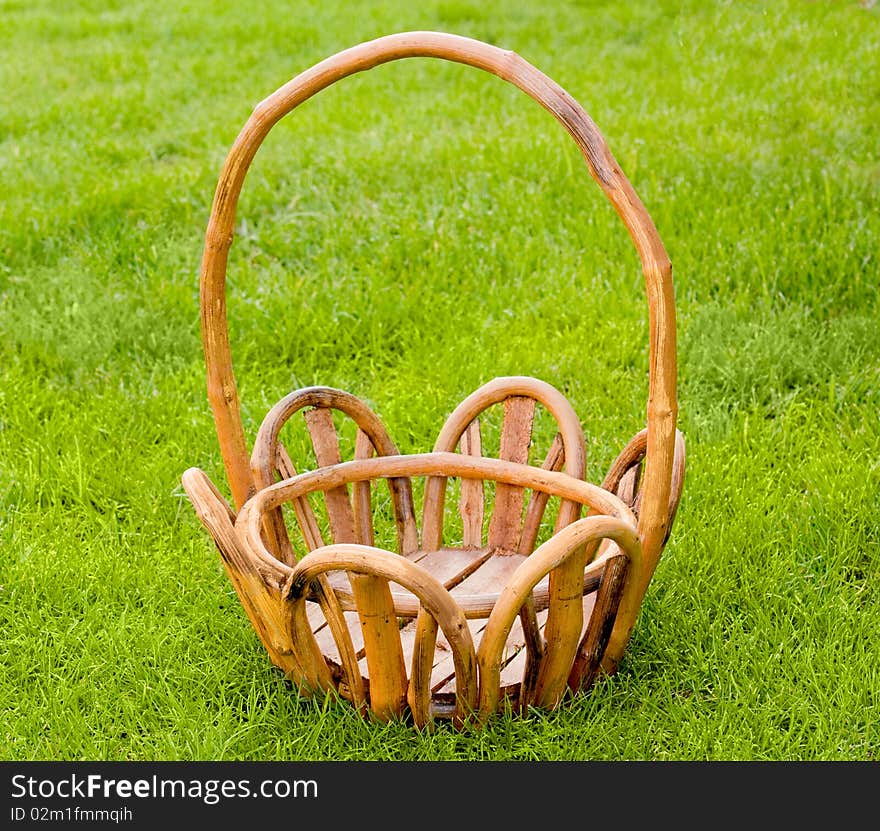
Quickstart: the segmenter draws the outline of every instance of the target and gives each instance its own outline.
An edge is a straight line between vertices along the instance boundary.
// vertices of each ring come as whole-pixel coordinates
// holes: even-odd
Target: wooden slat
[[[528,654],[525,648],[525,638],[521,626],[513,625],[504,653],[507,657],[507,662],[502,668],[500,678],[500,685],[502,689],[509,688],[519,688],[524,677],[528,658]],[[547,610],[536,613],[536,621],[540,632],[543,638],[543,629],[546,624]]]
[[[525,650],[521,650],[501,671],[501,687],[505,688],[520,684],[523,678],[527,656]],[[588,627],[596,599],[596,593],[592,592],[584,597],[582,603],[583,617],[586,622],[584,626],[584,633]],[[548,610],[544,609],[536,615],[539,627],[542,634],[546,625]]]
[[[628,568],[628,560],[626,556],[620,555],[609,559],[602,576],[598,590],[595,596],[595,606],[575,658],[569,678],[569,687],[574,690],[587,689],[592,685],[598,673],[612,631],[623,594]]]
[[[407,559],[417,563],[424,568],[447,589],[458,584],[477,569],[491,555],[487,551],[480,549],[466,549],[451,548],[433,552],[426,552],[419,550],[408,555]],[[344,572],[331,572],[327,577],[335,592],[342,598],[353,596],[352,585],[348,574]],[[402,598],[411,597],[410,607],[417,613],[420,604],[417,598],[403,587],[395,586],[393,592],[399,603]]]
[[[333,421],[331,410],[322,407],[303,411],[314,449],[318,467],[327,467],[341,463],[338,436]],[[356,542],[354,515],[346,486],[342,485],[325,491],[325,500],[333,543]]]
[[[546,647],[536,684],[534,702],[540,707],[553,710],[558,704],[565,690],[570,669],[578,648],[579,635],[583,628],[582,596],[584,584],[584,572],[588,555],[586,547],[582,546],[570,555],[566,563],[550,572],[549,589],[550,601],[548,618],[544,630]],[[591,549],[596,547],[591,543]]]
[[[529,595],[520,612],[518,621],[523,632],[524,647],[522,651],[526,653],[526,664],[520,697],[522,703],[528,702],[536,685],[540,666],[544,651],[544,643],[540,624],[537,618],[533,595]]]
[[[617,495],[631,508],[634,506],[638,492],[638,486],[641,476],[641,465],[637,463],[632,466],[621,478],[616,490]]]
[[[443,546],[443,519],[447,482],[447,477],[443,476],[431,475],[426,479],[423,500],[423,517],[421,533],[421,547],[426,550],[437,550]]]
[[[387,719],[403,713],[406,700],[407,684],[406,670],[400,640],[399,627],[388,581],[384,578],[370,575],[350,573],[351,580],[363,633],[364,647],[370,681],[370,708],[380,719]]]
[[[311,551],[324,545],[320,529],[307,495],[292,500],[295,515],[307,550]],[[283,478],[291,478],[296,475],[296,470],[285,447],[279,443],[277,451],[277,469]]]
[[[289,536],[284,516],[284,506],[279,506],[267,512],[264,518],[264,532],[266,536],[268,546],[279,561],[291,566],[297,562],[297,558]]]
[[[418,540],[412,498],[412,489],[408,478],[395,478],[388,480],[394,506],[394,516],[402,555],[417,550]],[[352,486],[354,498],[354,522],[358,541],[371,545],[373,540],[373,521],[369,482],[355,482]],[[312,551],[324,545],[317,519],[307,496],[292,500],[294,511],[308,551]],[[284,445],[278,444],[277,470],[285,480],[296,476],[296,470]],[[363,430],[359,430],[355,446],[355,459],[369,458],[371,454],[366,451],[373,449],[372,442]]]
[[[372,515],[371,488],[370,480],[352,483],[352,488],[354,520],[357,542],[366,545],[374,545],[374,535]],[[355,448],[355,459],[362,459],[369,458],[373,455],[374,449],[371,441],[365,432],[359,429],[357,433]]]
[[[343,391],[326,387],[311,387],[292,392],[279,401],[264,418],[255,441],[251,462],[254,485],[260,490],[274,483],[279,447],[279,432],[294,413],[313,407],[337,411],[347,415],[368,439],[373,451],[378,455],[399,455],[399,451],[379,418],[363,401]],[[415,521],[411,482],[406,476],[389,481],[401,554],[418,548],[418,534]],[[356,447],[356,458],[368,458],[370,454],[360,454]]]
[[[448,589],[455,587],[467,578],[489,559],[491,552],[481,550],[443,549],[438,552],[416,552],[406,558],[417,563]],[[470,583],[466,586],[468,593],[456,593],[456,601],[468,618],[487,617],[504,586],[486,586],[481,590],[474,590],[474,584]],[[352,610],[356,607],[350,577],[344,572],[330,572],[327,578],[344,609]],[[420,604],[417,597],[403,587],[395,586],[392,590],[397,615],[408,618],[417,616]],[[549,603],[549,577],[544,577],[535,585],[532,595],[537,611],[545,609]],[[602,571],[591,568],[584,572],[582,593],[594,592],[598,587]],[[520,560],[526,555],[517,555]]]
[[[320,606],[317,602],[309,601],[306,607],[307,617],[313,632],[316,633],[327,625],[326,619]]]
[[[525,555],[511,554],[507,556],[493,556],[484,562],[479,568],[457,585],[450,589],[450,593],[454,599],[474,595],[497,593],[507,584],[509,578],[526,558]]]
[[[370,708],[381,720],[402,714],[406,702],[407,680],[396,615],[388,581],[383,578],[370,575],[349,573],[352,588],[362,629],[365,654],[369,670]],[[334,543],[358,542],[367,544],[364,537],[372,541],[372,526],[369,484],[367,480],[355,495],[358,502],[358,523],[345,485],[325,491],[325,502]],[[330,409],[316,408],[304,412],[319,468],[334,465],[341,461],[338,438]],[[369,439],[359,430],[360,445],[356,447],[356,458],[366,458]]]
[[[418,531],[415,518],[411,481],[407,478],[390,478],[387,483],[391,492],[399,543],[399,553],[406,555],[418,549],[419,545]]]
[[[549,497],[547,493],[533,490],[527,507],[518,549],[519,553],[530,554],[534,549],[543,517]],[[542,467],[547,470],[558,471],[562,469],[565,460],[562,436],[557,433]]]
[[[527,637],[520,618],[512,627],[504,651],[505,664],[501,672],[501,690],[518,690],[523,679],[529,652],[525,648]],[[448,644],[442,632],[438,632],[431,679],[432,693],[447,696],[455,693],[454,665]],[[597,599],[597,592],[593,591],[583,597],[582,604],[584,624],[582,637],[586,635]],[[416,624],[414,620],[400,631],[401,641],[405,656],[411,656],[415,637]],[[476,647],[478,648],[481,636],[486,624],[486,619],[472,619],[467,622]],[[534,616],[538,632],[542,634],[547,621],[548,609],[543,609]],[[366,661],[361,658],[360,665],[361,669],[366,675]]]
[[[502,687],[512,684],[520,685],[527,656],[524,648],[527,640],[520,618],[512,626],[505,645],[502,656],[502,666],[504,667],[514,661],[519,661],[517,674],[510,676],[512,680],[502,683]],[[435,686],[435,692],[442,695],[454,693],[456,686],[454,677],[450,672],[451,662],[444,655],[444,659],[438,662],[434,670],[438,682]],[[470,621],[472,635],[477,649],[485,627],[486,619]],[[536,624],[539,633],[546,620],[546,611],[536,614]],[[445,679],[441,685],[441,678]]]
[[[347,623],[347,613],[343,611],[327,576],[322,574],[316,581],[314,589],[317,603],[307,603],[307,616],[321,653],[325,659],[329,657],[343,669],[344,680],[354,706],[361,707],[365,700],[365,693],[357,666],[357,654],[360,647],[352,643],[351,628]],[[293,500],[294,511],[306,546],[310,552],[324,545],[318,523],[308,497],[304,496]],[[296,475],[295,468],[284,446],[279,444],[277,450],[277,469],[285,479]],[[319,609],[325,625],[316,626],[317,614],[314,609]]]
[[[360,708],[365,701],[365,694],[357,665],[357,651],[352,641],[346,619],[346,613],[342,609],[325,575],[319,575],[313,584],[312,590],[327,622],[327,626],[319,630],[330,634],[336,643],[339,662],[342,667],[344,676],[351,691],[353,703]],[[323,657],[325,651],[318,646]]]
[[[479,567],[449,590],[455,600],[466,596],[486,594],[499,591],[506,583],[507,579],[526,558],[522,555],[496,556],[483,560]],[[437,641],[435,660],[431,684],[433,690],[439,690],[445,693],[455,691],[454,676],[454,665],[444,637],[440,632]],[[468,625],[476,644],[486,624],[486,618],[468,619]],[[401,640],[409,651],[414,635],[414,624],[410,624],[401,631]],[[424,556],[419,564],[424,565],[428,558],[434,557],[434,562],[441,563],[446,550]],[[513,628],[511,637],[515,640],[518,636],[521,645],[524,641],[522,628],[517,621]]]
[[[431,683],[432,693],[447,693],[454,694],[456,690],[456,681],[454,669],[454,663],[449,646],[438,639],[437,651],[435,655],[435,663],[432,670]],[[476,648],[486,624],[486,619],[468,620],[468,626]]]
[[[342,666],[342,659],[335,639],[331,630],[325,625],[316,625],[313,631],[318,644],[325,657],[337,665]],[[359,674],[363,674],[360,665],[364,649],[363,635],[360,624],[358,613],[354,611],[346,611],[342,613],[348,629],[353,648],[359,663]],[[308,619],[314,624],[320,624],[315,613],[311,612]],[[311,607],[318,605],[310,602],[306,606]]]
[[[584,571],[598,544],[594,540],[567,558],[567,562],[550,571],[548,583],[548,615],[543,631],[545,648],[531,700],[521,703],[523,707],[533,702],[547,709],[555,709],[564,693],[570,668],[574,659],[584,625],[583,603],[581,599],[585,588]],[[554,535],[579,518],[582,505],[568,500],[561,500],[554,528]]]
[[[476,479],[462,479],[460,486],[460,501],[459,505],[463,524],[463,544],[465,548],[478,548],[482,546],[482,533],[484,517],[484,484],[482,480]],[[478,457],[482,455],[480,428],[479,419],[474,419],[465,430],[460,440],[460,450],[462,454]]]
[[[279,506],[265,514],[263,522],[264,532],[268,547],[279,561],[290,566],[296,564],[297,558],[289,536],[284,516],[284,506]]]
[[[315,638],[323,657],[333,655],[336,663],[342,667],[351,700],[358,707],[363,706],[365,694],[357,667],[357,649],[352,642],[345,615],[326,575],[321,575],[313,588],[318,603],[307,603],[307,617],[313,632],[322,631],[320,638]],[[307,549],[312,552],[324,544],[318,523],[308,497],[304,496],[293,500],[294,512]],[[276,455],[276,468],[283,478],[289,478],[296,475],[296,470],[285,447],[278,443]],[[315,626],[317,616],[316,608],[320,610],[325,626]],[[332,642],[332,649],[324,644]]]
[[[430,680],[434,659],[438,625],[436,620],[423,608],[414,624],[410,677],[407,698],[415,725],[419,728],[426,726],[431,720],[431,691]]]
[[[417,551],[407,557],[427,570],[448,589],[459,584],[481,566],[490,556],[490,552],[484,549],[470,549],[445,548],[432,552]]]
[[[499,455],[503,460],[524,464],[528,463],[528,454],[535,408],[535,399],[523,396],[512,396],[505,399]],[[517,551],[522,525],[523,491],[521,487],[499,483],[496,487],[495,500],[488,533],[488,547],[510,551]]]
[[[525,658],[524,644],[525,640],[522,628],[518,619],[512,627],[504,649],[502,663],[511,661],[521,654]],[[436,689],[436,693],[440,695],[446,695],[454,693],[456,688],[456,680],[446,670],[445,664],[438,664],[435,670],[438,676],[446,673],[446,679],[444,684]],[[482,625],[474,635],[475,645],[478,649],[487,620],[481,620]],[[519,684],[522,676],[522,668],[516,678],[516,683]]]

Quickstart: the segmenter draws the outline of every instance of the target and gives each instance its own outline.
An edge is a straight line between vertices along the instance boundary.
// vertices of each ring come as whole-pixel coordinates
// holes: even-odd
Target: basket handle
[[[254,491],[231,359],[226,319],[225,280],[229,247],[232,243],[236,206],[244,179],[258,148],[274,124],[300,104],[338,80],[389,61],[412,57],[433,57],[465,64],[485,70],[513,84],[551,112],[570,134],[582,152],[591,173],[617,211],[629,231],[642,263],[649,306],[650,374],[647,413],[648,441],[640,531],[646,564],[659,555],[665,535],[677,409],[676,392],[676,339],[671,264],[650,216],[611,153],[599,129],[580,105],[560,86],[515,53],[473,39],[445,33],[416,31],[393,34],[357,45],[324,60],[293,78],[256,106],[226,158],[215,193],[202,261],[200,286],[203,340],[208,380],[208,394],[234,502],[239,508]]]

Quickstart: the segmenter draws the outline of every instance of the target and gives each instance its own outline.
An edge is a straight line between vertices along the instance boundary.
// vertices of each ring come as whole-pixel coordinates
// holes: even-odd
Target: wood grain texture
[[[353,461],[302,473],[291,479],[281,481],[261,490],[243,506],[236,519],[236,528],[247,542],[249,548],[267,570],[286,575],[290,570],[271,555],[260,534],[262,516],[265,511],[311,492],[333,488],[343,484],[379,478],[423,476],[457,476],[463,478],[487,479],[550,493],[563,499],[560,512],[566,503],[585,506],[608,516],[620,518],[635,525],[636,519],[630,508],[615,495],[597,486],[562,473],[496,459],[468,457],[455,453],[434,452],[399,456],[385,456]]]
[[[257,490],[266,487],[275,481],[275,471],[280,470],[278,462],[284,450],[279,440],[281,430],[296,412],[312,408],[340,412],[355,422],[358,428],[358,436],[365,435],[377,455],[397,455],[399,451],[379,418],[363,401],[347,392],[329,387],[316,386],[299,389],[282,398],[267,414],[259,429],[250,462],[252,477]],[[404,553],[419,548],[411,485],[407,478],[389,480],[400,551]],[[356,445],[355,458],[365,458],[368,454],[364,440],[360,439],[360,455]]]
[[[220,554],[225,570],[254,629],[274,664],[283,670],[292,681],[298,684],[303,678],[302,670],[293,653],[293,648],[280,616],[277,602],[281,585],[274,573],[262,574],[258,563],[242,545],[234,527],[235,514],[204,472],[197,468],[190,468],[182,475],[182,483],[200,521],[210,534]]]
[[[463,545],[467,548],[482,548],[482,540],[485,505],[484,485],[482,480],[465,479],[461,481],[460,498],[460,510],[463,526]],[[479,419],[474,419],[465,430],[461,437],[460,444],[460,452],[466,455],[478,457],[482,456],[482,446]]]
[[[328,467],[341,463],[338,436],[333,421],[331,412],[328,408],[318,407],[303,411],[314,449],[316,461],[319,467]],[[344,484],[324,491],[324,497],[333,543],[347,543],[356,542],[354,515],[347,488]]]
[[[424,727],[432,721],[431,698],[432,686],[431,688],[432,674],[435,658],[438,625],[434,617],[422,609],[415,623],[412,652],[410,684],[407,693],[407,699],[416,727]]]
[[[313,509],[307,495],[291,501],[305,546],[307,551],[315,550],[325,544]],[[292,478],[298,474],[286,450],[283,445],[279,445],[276,456],[276,466],[283,479]]]
[[[353,483],[352,490],[352,498],[356,539],[359,544],[372,546],[374,541],[374,533],[372,511],[372,496],[371,481]],[[372,457],[374,448],[369,437],[363,430],[359,429],[357,433],[355,445],[355,459],[365,459]]]
[[[475,556],[469,561],[467,570],[456,575],[447,565],[452,549],[445,549],[436,556],[415,561],[449,590],[468,619],[487,618],[503,590],[503,581],[522,562],[524,555],[504,555],[489,549],[465,550]],[[335,574],[328,578],[337,600],[344,611],[356,611],[358,607],[350,579],[346,575]],[[420,610],[418,597],[396,586],[391,593],[396,617],[406,619],[416,617]],[[538,584],[533,593],[533,600],[537,609],[547,609],[551,604],[550,600],[549,581],[545,579]],[[598,587],[601,576],[592,563],[583,570],[582,591],[586,593],[593,591]]]
[[[538,491],[533,491],[530,497],[523,523],[518,552],[524,554],[529,554],[534,549],[549,498],[549,493]],[[542,466],[546,470],[559,471],[564,463],[564,449],[561,435],[557,433]]]
[[[601,579],[593,610],[572,666],[568,681],[569,688],[575,691],[589,689],[598,674],[615,622],[624,591],[629,562],[625,556],[617,555],[609,558]]]
[[[499,482],[496,488],[495,500],[488,530],[488,546],[513,552],[518,549],[523,521],[523,488]],[[499,454],[500,459],[527,465],[536,400],[523,396],[512,396],[505,399]]]
[[[343,673],[343,679],[349,691],[349,697],[356,708],[361,709],[366,706],[366,695],[357,664],[357,650],[351,639],[350,630],[346,623],[343,607],[336,595],[326,575],[320,575],[312,587],[312,593],[324,616],[328,631],[332,634]],[[307,495],[293,501],[294,509],[307,549],[311,551],[325,545],[313,510]],[[279,507],[265,516],[275,518],[274,525],[266,538],[286,550],[290,547]],[[275,454],[278,471],[284,474],[296,471],[283,445],[278,445]],[[264,520],[264,529],[270,524]],[[290,559],[283,559],[286,564]]]
[[[321,468],[273,485],[275,497],[282,491],[294,504],[316,490],[338,488],[342,485],[400,475],[429,475],[450,456],[459,466],[451,472],[473,478],[492,477],[540,489],[571,500],[572,495],[618,514],[635,535],[635,518],[630,510],[611,494],[560,473],[499,460],[465,458],[460,454],[424,454],[418,456],[370,458]],[[391,704],[378,707],[373,702],[373,673],[380,679],[385,669],[371,669],[365,657],[366,638],[353,638],[351,612],[343,611],[341,618],[347,634],[342,638],[325,622],[306,612],[305,619],[293,617],[289,610],[284,620],[292,637],[304,638],[307,627],[314,631],[314,644],[299,642],[295,654],[305,692],[332,690],[338,672],[342,672],[336,689],[357,704],[364,704],[365,679],[370,679],[370,706],[383,718],[398,715],[402,709],[400,684]],[[484,603],[480,613],[489,617],[498,605],[500,588],[514,582],[521,566],[532,558],[521,555],[491,555],[490,550],[453,549],[439,552],[417,552],[410,554],[425,579],[433,578],[424,565],[457,563],[457,568],[445,572],[444,578],[461,597],[451,597],[462,617],[477,604]],[[428,724],[435,713],[444,711],[443,701],[458,689],[453,663],[448,671],[431,644],[431,622],[423,619],[418,639],[405,633],[406,647],[401,643],[401,653],[412,655],[410,678],[404,689],[406,700],[419,723]],[[526,661],[519,704],[542,703],[536,696],[536,681],[548,651],[540,630],[546,627],[546,614],[538,611],[551,603],[547,579],[537,579],[515,615],[518,619],[507,640],[522,644],[509,654],[505,645],[500,665],[505,666],[524,645]],[[307,593],[320,600],[322,581],[332,585],[332,596],[338,603],[343,596],[338,582],[326,579],[333,574],[344,575],[345,561],[330,562],[310,585]],[[581,592],[595,590],[615,549],[606,549],[606,556],[583,569]],[[247,536],[240,533],[249,527],[247,518],[262,497],[250,501],[237,519],[238,545],[247,544]],[[275,559],[275,572],[269,571],[273,584],[289,581],[292,569]],[[245,560],[254,569],[264,568],[270,555],[264,549],[264,558],[255,558],[250,551]],[[413,600],[412,615],[423,612],[421,600],[404,585],[400,589]],[[486,620],[468,622],[469,631],[475,634],[483,631]],[[384,656],[395,652],[384,642],[376,649]],[[259,514],[251,518],[251,530],[263,527]],[[279,505],[268,499],[263,507],[268,512]],[[358,662],[358,673],[351,668],[352,654]],[[324,554],[335,546],[326,546],[313,553]],[[354,597],[349,574],[349,597]],[[358,626],[362,636],[366,627]],[[227,519],[232,517],[227,505]]]
[[[541,404],[558,423],[565,460],[564,464],[566,473],[579,479],[584,477],[586,464],[585,443],[578,418],[570,404],[558,390],[545,382],[525,376],[498,377],[480,387],[463,400],[446,420],[434,445],[434,452],[452,452],[458,446],[470,424],[489,408],[512,398],[526,398]],[[441,547],[443,538],[443,516],[447,477],[435,476],[426,480],[422,525],[422,548],[435,549]],[[576,507],[570,506],[561,513],[566,521],[573,521]]]

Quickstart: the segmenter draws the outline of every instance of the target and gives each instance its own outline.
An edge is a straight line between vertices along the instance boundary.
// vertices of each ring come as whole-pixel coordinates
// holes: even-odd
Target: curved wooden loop
[[[649,306],[650,372],[647,414],[648,434],[644,500],[639,524],[646,561],[652,564],[659,556],[666,533],[676,414],[676,339],[671,264],[649,214],[615,160],[596,125],[580,105],[556,83],[515,53],[468,38],[437,32],[404,32],[362,43],[326,59],[292,79],[258,105],[233,144],[221,172],[206,233],[200,283],[203,340],[207,369],[208,391],[225,466],[236,507],[241,507],[251,494],[253,486],[230,351],[227,326],[225,284],[229,248],[233,238],[236,206],[243,182],[255,154],[273,125],[297,106],[340,79],[392,60],[419,56],[439,58],[481,68],[515,85],[555,116],[574,139],[592,174],[626,225],[641,260]]]
[[[618,497],[597,486],[562,473],[496,459],[469,457],[454,453],[435,452],[400,456],[387,456],[349,462],[300,474],[261,490],[242,508],[236,520],[236,531],[247,548],[265,569],[273,573],[275,580],[286,580],[291,568],[276,559],[267,548],[261,534],[261,525],[264,514],[283,503],[314,491],[330,489],[348,483],[388,477],[441,475],[475,479],[487,479],[528,488],[577,502],[598,512],[621,520],[635,527],[637,522],[633,512]]]
[[[330,676],[308,677],[301,667],[290,637],[290,626],[278,601],[287,573],[269,565],[266,560],[253,556],[237,535],[233,523],[236,517],[205,473],[197,468],[191,468],[183,473],[182,483],[202,523],[211,534],[220,553],[228,575],[251,622],[272,660],[302,692],[308,693],[331,684]],[[342,669],[350,690],[352,704],[359,709],[363,707],[365,696],[356,654],[340,604],[326,578],[321,575],[311,588],[339,647]],[[323,658],[316,646],[305,659],[311,667]]]
[[[565,473],[578,479],[585,477],[586,457],[584,438],[577,414],[563,395],[550,384],[528,376],[510,376],[496,378],[480,387],[461,402],[446,420],[434,445],[434,452],[451,452],[455,450],[469,426],[489,407],[518,397],[530,399],[542,404],[556,420],[561,438]],[[439,549],[442,544],[442,530],[446,485],[446,477],[428,478],[425,488],[422,529],[422,547],[429,551]],[[579,506],[575,503],[565,503],[560,508],[558,528],[576,520]],[[530,432],[530,422],[526,434]]]
[[[585,478],[586,452],[583,434],[578,417],[566,398],[550,384],[530,377],[514,376],[494,379],[467,397],[447,419],[435,444],[435,451],[454,450],[462,435],[489,406],[505,401],[505,412],[501,436],[501,452],[505,459],[527,463],[535,401],[541,403],[555,419],[558,426],[565,473],[577,479]],[[581,598],[585,557],[596,552],[583,550],[580,556],[569,558],[549,575],[549,610],[543,636],[557,648],[547,650],[535,675],[536,683],[544,684],[547,676],[559,680],[570,670],[569,653],[574,654],[580,635],[583,615]],[[488,547],[531,553],[547,498],[534,500],[534,510],[528,512],[523,520],[523,494],[521,489],[498,483],[496,487],[493,511],[488,531]],[[434,477],[426,481],[423,526],[423,548],[434,549],[441,547],[446,478]],[[581,503],[564,499],[559,505],[554,533],[577,520],[581,512]],[[508,416],[510,420],[512,443],[504,442],[508,431]],[[525,632],[530,621],[526,618]]]
[[[456,722],[460,724],[474,711],[477,699],[476,657],[472,638],[464,615],[441,583],[416,563],[378,548],[353,544],[329,545],[306,555],[293,569],[283,591],[283,597],[290,602],[294,644],[298,656],[303,643],[315,642],[305,612],[305,600],[309,586],[318,576],[330,571],[343,569],[359,574],[375,576],[397,583],[418,596],[425,613],[431,617],[443,632],[451,647],[456,675]],[[418,727],[426,726],[430,717],[430,663],[414,658],[409,689],[418,691],[413,712]],[[433,639],[436,635],[436,626],[419,627],[414,655],[434,652]],[[320,670],[303,660],[304,669],[309,680],[320,681]],[[420,643],[426,636],[432,642]],[[382,659],[380,655],[375,655],[376,662]]]
[[[456,595],[456,601],[467,619],[484,619],[488,617],[498,600],[504,585],[499,585],[497,590]],[[596,563],[604,564],[613,549],[608,549],[597,553],[597,559],[585,567],[580,575],[580,586],[575,587],[575,596],[595,591],[599,586],[603,568],[594,568]],[[410,619],[416,618],[421,610],[421,605],[417,597],[406,592],[391,591],[391,602],[394,615],[399,618]],[[333,592],[342,611],[358,611],[360,605],[354,587],[346,587],[344,583],[334,582]],[[542,584],[533,592],[533,603],[536,611],[542,611],[551,606],[552,594],[547,584]]]
[[[582,480],[585,472],[585,446],[582,430],[576,413],[566,398],[554,387],[548,383],[528,376],[508,376],[493,379],[472,393],[459,404],[446,420],[433,448],[435,452],[453,452],[466,428],[474,419],[489,407],[513,396],[530,397],[545,406],[558,423],[565,453],[564,470],[569,475]]]
[[[538,582],[578,553],[589,543],[604,539],[612,539],[630,560],[630,572],[624,591],[621,607],[632,600],[632,596],[639,583],[640,572],[643,566],[641,545],[634,526],[613,517],[605,516],[591,516],[577,521],[558,532],[520,565],[504,589],[486,625],[477,655],[480,672],[480,690],[479,717],[484,720],[496,711],[499,702],[502,653],[513,624]],[[560,660],[551,653],[561,645],[548,643],[542,658],[534,693],[534,701],[540,706],[554,707],[564,691],[574,656],[574,649]],[[565,667],[564,674],[549,676],[544,668],[551,662]]]
[[[612,464],[602,483],[604,489],[616,494],[631,507],[636,515],[640,514],[643,497],[641,466],[645,458],[647,447],[647,429],[642,429],[630,440]],[[668,540],[682,494],[686,465],[686,446],[682,433],[676,429],[671,489],[669,497],[667,534],[664,543]]]
[[[251,469],[256,489],[262,489],[274,483],[278,462],[280,432],[286,422],[298,411],[311,407],[338,410],[352,419],[379,456],[399,455],[399,451],[381,420],[365,402],[350,393],[329,387],[315,386],[292,391],[272,407],[265,417],[259,429],[251,458]],[[418,543],[411,484],[408,478],[403,477],[388,480],[398,534],[399,550],[404,553],[414,550]],[[362,452],[365,459],[369,454],[370,446],[363,449],[359,445],[356,455]]]
[[[382,422],[372,409],[357,397],[342,390],[320,386],[314,386],[293,391],[276,403],[266,415],[259,429],[251,458],[251,466],[257,488],[266,487],[274,482],[280,430],[293,414],[307,407],[318,407],[337,410],[350,417],[369,438],[379,455],[399,455],[399,451]]]

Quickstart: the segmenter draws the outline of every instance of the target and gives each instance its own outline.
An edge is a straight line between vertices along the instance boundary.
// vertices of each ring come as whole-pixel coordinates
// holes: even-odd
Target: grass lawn
[[[880,220],[880,7],[858,2],[689,3],[265,2],[0,2],[0,487],[0,758],[7,760],[297,759],[301,760],[878,759],[880,752],[880,334],[878,301]],[[206,395],[198,318],[198,268],[211,199],[223,158],[254,105],[301,69],[356,42],[405,29],[449,30],[513,49],[564,86],[591,113],[657,224],[674,264],[679,332],[679,425],[687,438],[688,472],[678,518],[619,673],[554,712],[496,718],[481,732],[459,733],[442,724],[432,733],[362,721],[345,704],[299,700],[268,661],[180,485],[180,474],[194,464],[225,483]],[[233,351],[249,441],[270,405],[294,387],[323,383],[349,390],[372,404],[404,453],[428,451],[446,415],[469,392],[496,375],[534,374],[565,391],[587,432],[589,479],[599,480],[624,443],[644,425],[647,381],[647,310],[637,258],[623,226],[557,122],[517,90],[473,69],[428,59],[390,64],[338,83],[279,124],[258,155],[244,188],[229,275]]]

